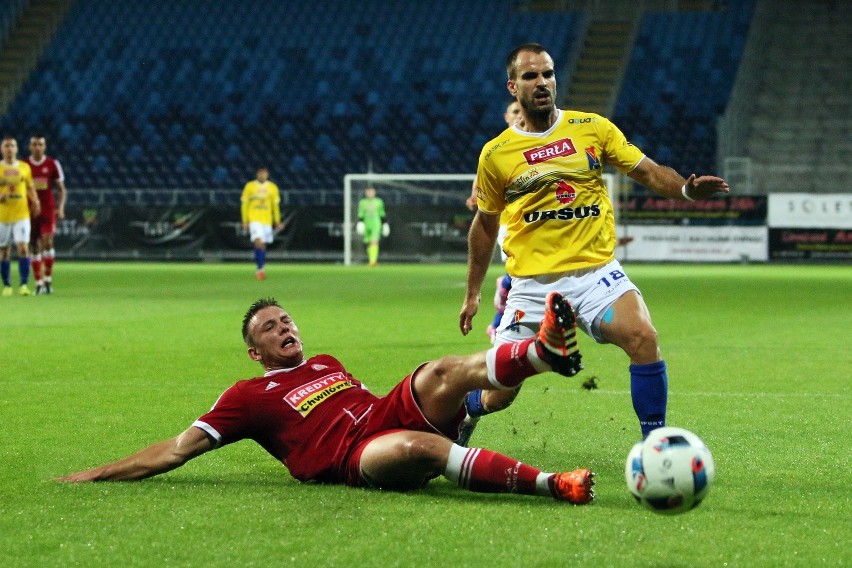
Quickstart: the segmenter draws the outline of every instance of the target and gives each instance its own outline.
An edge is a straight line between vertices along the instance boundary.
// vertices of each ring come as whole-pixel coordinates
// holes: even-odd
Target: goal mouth
[[[358,220],[358,203],[367,188],[372,187],[384,202],[387,221],[391,228],[390,237],[382,240],[381,259],[392,262],[465,262],[467,251],[467,231],[473,216],[464,203],[470,196],[475,174],[350,174],[344,175],[343,247],[344,265],[361,264],[366,258],[361,238],[355,231]]]

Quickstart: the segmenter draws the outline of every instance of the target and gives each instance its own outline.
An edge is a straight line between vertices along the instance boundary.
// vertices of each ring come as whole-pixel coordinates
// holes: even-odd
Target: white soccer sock
[[[542,472],[537,475],[536,481],[536,495],[543,496],[553,496],[550,484],[550,479],[555,474],[551,473]]]
[[[453,443],[448,457],[447,466],[443,475],[449,480],[453,482],[460,487],[466,488],[469,483],[473,463],[480,450],[477,448],[465,448]]]

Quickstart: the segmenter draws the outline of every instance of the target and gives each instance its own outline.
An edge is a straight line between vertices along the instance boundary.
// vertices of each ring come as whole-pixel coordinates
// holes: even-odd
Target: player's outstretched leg
[[[571,472],[559,473],[553,475],[549,480],[553,494],[556,499],[570,502],[577,505],[586,504],[592,501],[595,496],[593,487],[595,484],[595,473],[587,469],[577,469]]]
[[[536,341],[542,348],[543,359],[552,367],[554,371],[565,376],[573,376],[583,369],[577,340],[576,327],[576,319],[570,304],[559,292],[550,292],[547,296],[545,302],[545,317],[541,324]]]

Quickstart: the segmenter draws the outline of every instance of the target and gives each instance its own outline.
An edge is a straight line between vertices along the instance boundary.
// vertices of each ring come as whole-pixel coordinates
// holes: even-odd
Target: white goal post
[[[354,216],[358,213],[354,210],[354,205],[357,201],[352,192],[361,192],[367,185],[374,184],[382,186],[392,186],[414,194],[428,194],[434,192],[417,185],[423,183],[456,182],[453,193],[454,198],[458,199],[459,211],[464,210],[464,201],[470,194],[471,185],[476,176],[472,174],[406,174],[350,173],[344,175],[344,205],[342,229],[344,248],[344,265],[349,266],[353,264],[353,237],[355,222]],[[619,222],[619,203],[618,196],[623,179],[618,174],[604,173],[603,178],[613,205],[616,226]],[[381,197],[382,191],[380,186],[378,192]],[[469,182],[462,186],[458,182]],[[464,188],[464,192],[459,192],[460,188]]]

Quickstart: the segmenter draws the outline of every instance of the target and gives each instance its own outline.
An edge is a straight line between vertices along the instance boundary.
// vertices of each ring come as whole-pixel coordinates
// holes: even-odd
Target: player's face
[[[374,188],[367,188],[365,191],[365,197],[369,198],[370,199],[374,198],[376,196],[376,192]]]
[[[295,367],[303,361],[303,347],[299,331],[290,315],[280,307],[271,306],[259,310],[250,321],[248,330],[253,344],[248,350],[248,354],[252,359],[261,363],[266,370]]]
[[[523,51],[517,56],[515,77],[507,81],[507,86],[511,94],[516,97],[525,114],[532,119],[549,117],[555,109],[556,91],[556,81],[553,60],[546,52],[538,53]]]
[[[46,150],[46,142],[44,138],[33,137],[30,141],[29,147],[30,153],[33,158],[37,160],[41,159],[44,155]]]
[[[18,150],[17,144],[16,140],[12,139],[7,139],[2,141],[2,146],[0,146],[0,151],[2,151],[2,155],[4,160],[8,161],[12,161],[16,158]]]
[[[521,107],[517,101],[514,101],[510,104],[509,104],[504,115],[504,119],[508,126],[513,126],[520,117]]]
[[[264,169],[261,169],[257,171],[257,180],[262,183],[266,182],[269,178],[269,174],[268,170]]]

